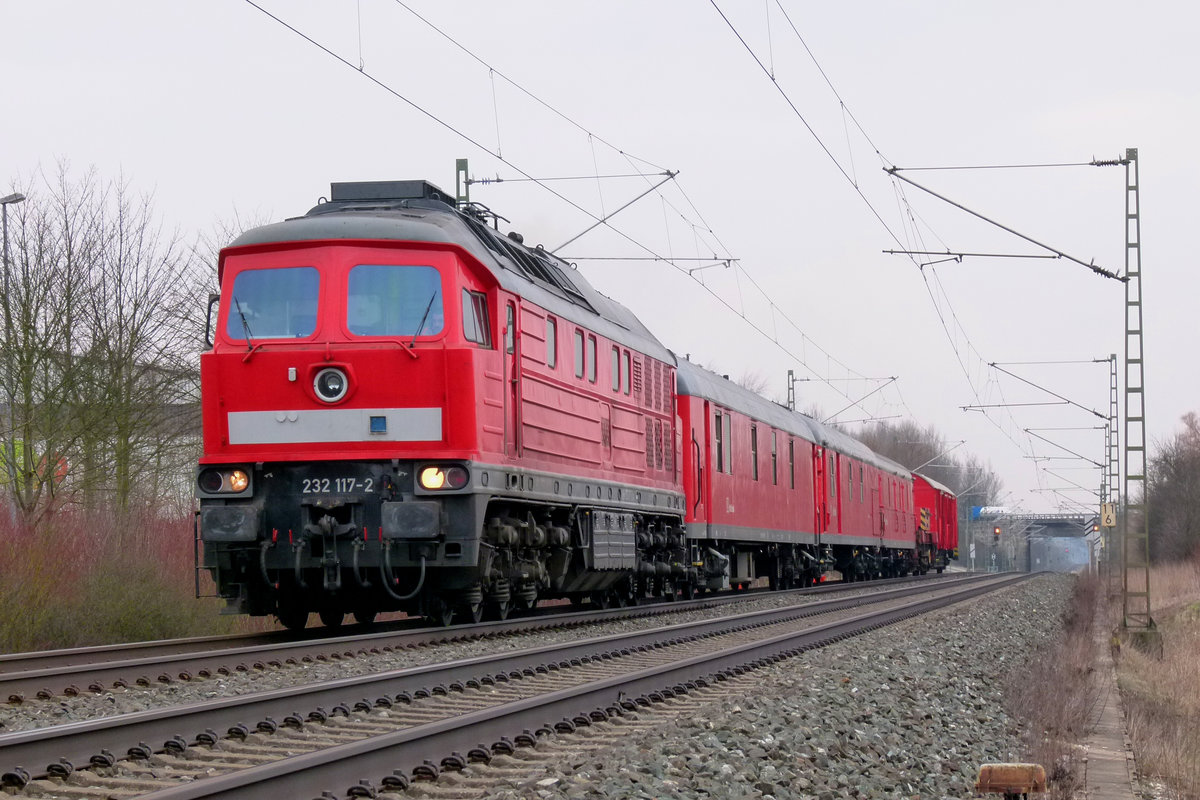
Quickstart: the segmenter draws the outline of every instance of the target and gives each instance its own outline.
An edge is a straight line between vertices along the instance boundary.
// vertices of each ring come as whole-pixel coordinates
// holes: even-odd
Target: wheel
[[[489,604],[490,609],[489,613],[489,617],[496,620],[502,621],[507,619],[510,613],[511,607],[510,601],[506,600],[494,602]]]
[[[332,609],[319,609],[318,615],[323,625],[329,628],[338,628],[343,624],[344,618],[344,612]]]
[[[357,609],[353,612],[353,616],[356,622],[363,625],[370,625],[374,623],[377,615],[377,611],[373,609]]]
[[[452,624],[455,611],[454,606],[446,602],[440,598],[435,598],[430,601],[430,608],[426,614],[426,617],[433,626],[448,627]]]
[[[692,600],[696,598],[697,593],[695,584],[687,583],[680,588],[680,599],[685,600]]]
[[[482,601],[475,603],[469,603],[464,605],[463,609],[468,620],[473,624],[477,624],[482,621],[484,608],[484,603]]]
[[[277,617],[280,623],[287,629],[291,631],[299,631],[305,629],[309,615],[307,611],[297,607],[286,606],[280,608],[277,612]]]
[[[592,594],[591,599],[594,606],[599,609],[606,609],[610,607],[611,596],[610,596],[609,592],[596,592]]]

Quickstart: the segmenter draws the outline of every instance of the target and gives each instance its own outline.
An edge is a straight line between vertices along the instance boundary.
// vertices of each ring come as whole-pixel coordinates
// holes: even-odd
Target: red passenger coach
[[[938,482],[917,473],[913,473],[914,499],[917,510],[916,520],[918,535],[918,544],[922,558],[939,573],[947,566],[949,559],[958,559],[958,521],[957,498],[949,488]]]
[[[846,580],[901,575],[922,570],[915,552],[915,530],[912,517],[912,480],[909,471],[840,431],[774,403],[684,359],[677,366],[679,415],[684,439],[684,487],[688,495],[686,517],[687,535],[702,552],[705,578],[714,589],[722,580],[741,587],[762,576],[773,586],[807,585],[820,579],[827,569],[837,569]]]

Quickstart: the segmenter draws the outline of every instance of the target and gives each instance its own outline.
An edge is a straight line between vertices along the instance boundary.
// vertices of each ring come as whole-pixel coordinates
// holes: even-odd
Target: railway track
[[[506,756],[549,735],[568,734],[671,698],[716,686],[759,665],[1004,586],[1021,577],[975,576],[967,579],[894,587],[865,596],[836,598],[629,633],[246,696],[0,736],[0,767],[5,785],[32,797],[144,797],[162,800],[202,797],[317,797],[323,788],[338,795],[368,796],[477,761]]]
[[[287,632],[183,639],[5,655],[0,655],[0,697],[14,705],[31,698],[43,699],[103,692],[113,688],[146,687],[294,665],[359,658],[386,652],[427,647],[446,642],[524,634],[549,627],[584,626],[602,622],[718,607],[760,597],[822,596],[853,591],[869,591],[880,586],[901,585],[954,578],[919,576],[867,583],[839,584],[769,593],[742,592],[708,596],[694,600],[647,604],[633,607],[562,612],[560,607],[545,608],[527,617],[446,628],[426,628],[416,621],[385,624],[380,630],[356,627],[341,635],[318,637],[319,628],[300,636]]]

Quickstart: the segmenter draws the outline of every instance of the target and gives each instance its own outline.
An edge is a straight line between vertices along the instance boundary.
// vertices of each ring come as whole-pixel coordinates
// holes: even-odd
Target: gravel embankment
[[[670,624],[677,624],[824,599],[820,596],[806,597],[765,595],[720,608],[677,613],[492,639],[440,644],[433,647],[368,655],[336,661],[305,663],[258,671],[238,672],[205,680],[111,690],[101,693],[45,700],[29,699],[20,705],[0,706],[0,733],[59,725],[162,707],[208,702],[217,698],[239,695],[480,656],[643,630]],[[876,592],[880,586],[865,585],[860,593]]]
[[[1005,714],[1001,688],[1008,673],[1021,669],[1028,655],[1056,635],[1073,586],[1073,577],[1046,575],[1017,587],[828,647],[759,671],[756,694],[714,704],[709,714],[666,722],[651,733],[628,738],[618,749],[580,759],[567,758],[530,776],[502,781],[488,795],[496,800],[606,800],[620,798],[771,798],[775,800],[855,798],[973,798],[973,783],[980,763],[1020,760],[1019,725]]]

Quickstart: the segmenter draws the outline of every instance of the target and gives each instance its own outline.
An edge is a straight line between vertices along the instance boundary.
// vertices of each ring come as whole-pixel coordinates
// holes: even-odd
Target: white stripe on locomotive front
[[[410,442],[442,440],[442,408],[428,408],[335,409],[228,412],[229,441],[230,445],[299,443],[388,441]],[[371,434],[370,419],[373,415],[386,417],[386,432]]]

